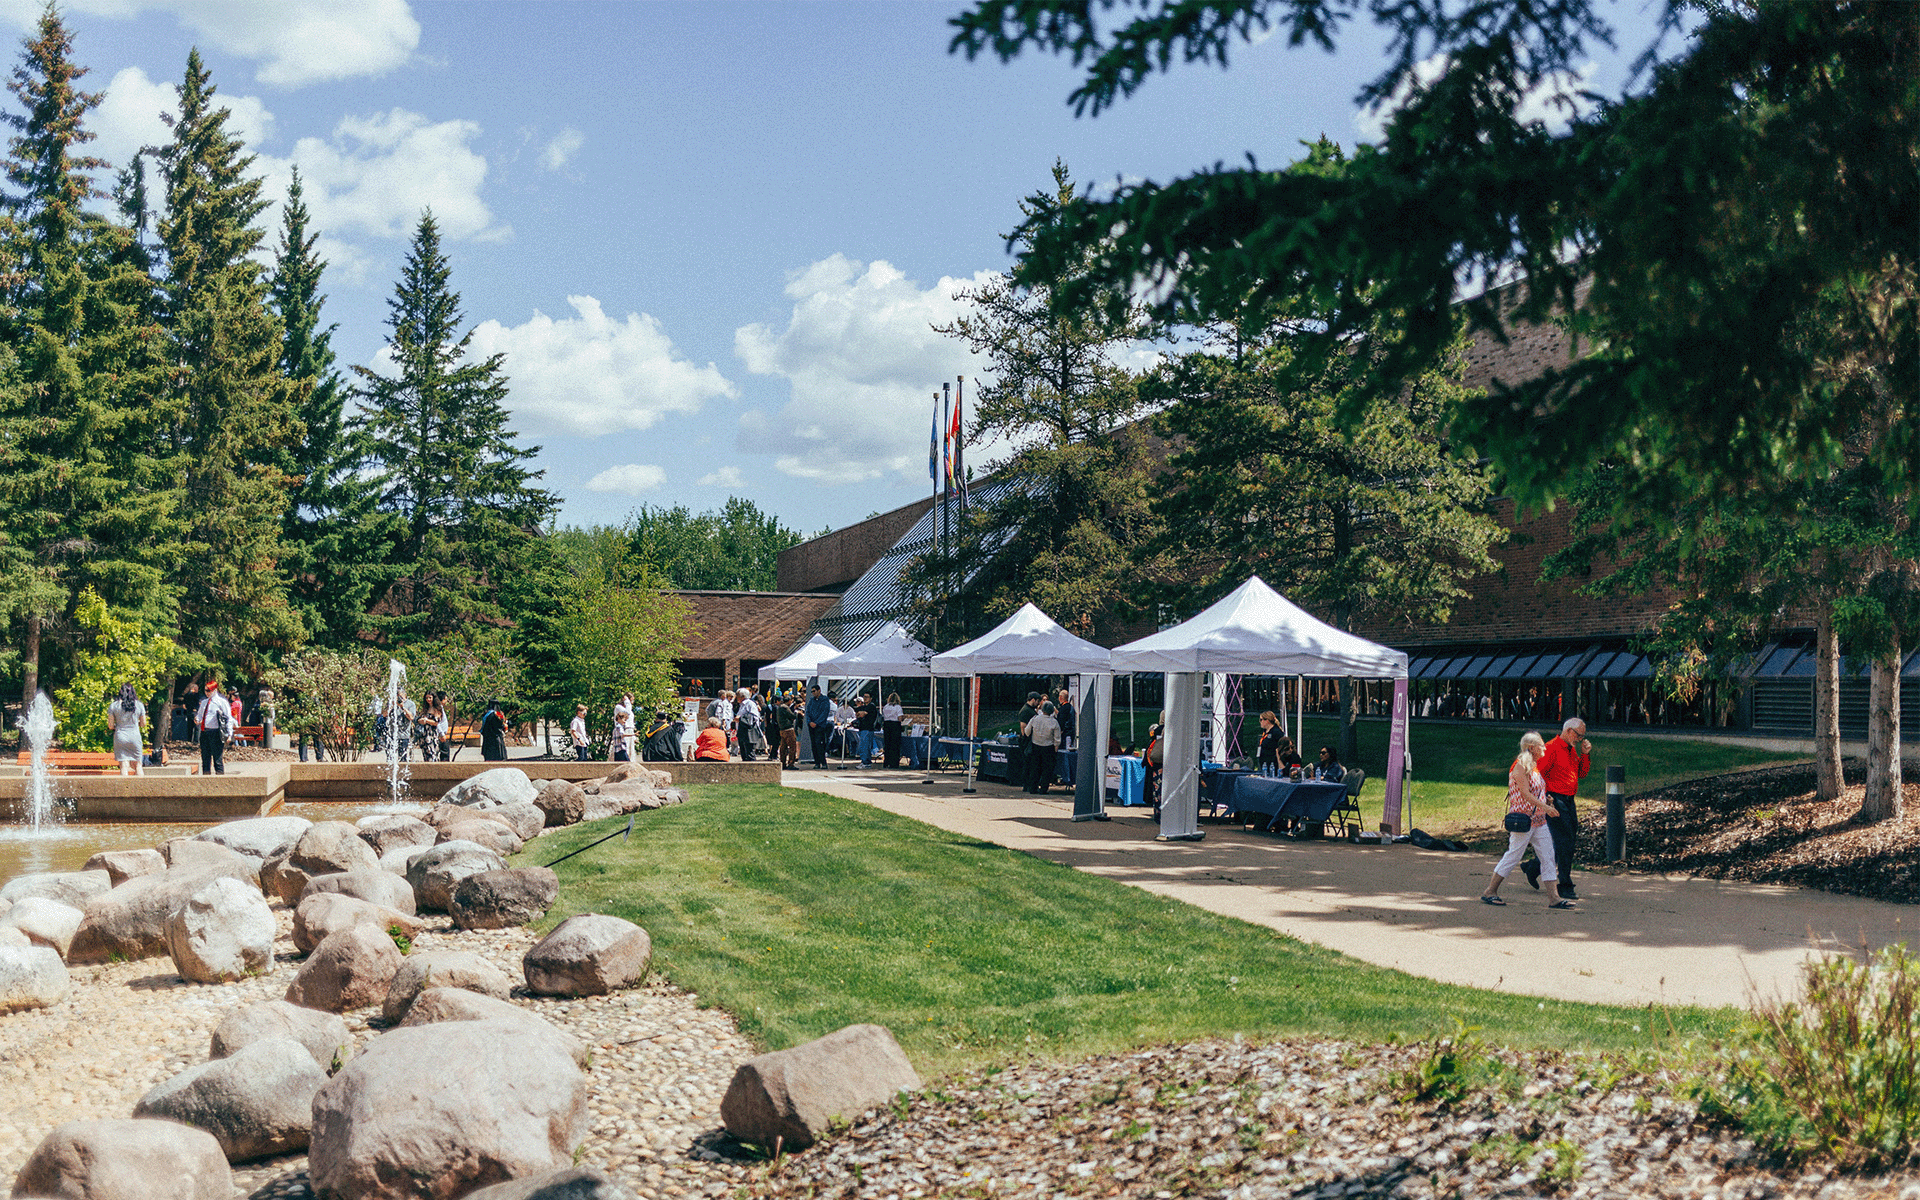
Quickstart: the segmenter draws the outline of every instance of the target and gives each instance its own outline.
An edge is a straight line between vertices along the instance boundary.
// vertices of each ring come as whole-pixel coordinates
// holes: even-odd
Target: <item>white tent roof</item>
[[[819,663],[820,673],[839,678],[889,677],[927,674],[932,650],[916,639],[897,622],[889,622],[857,648]]]
[[[821,672],[820,665],[823,661],[840,653],[839,649],[821,634],[816,633],[804,644],[781,660],[760,668],[757,675],[760,680],[788,681],[803,680],[824,674],[832,676],[832,672]]]
[[[1187,622],[1114,649],[1110,654],[1114,672],[1230,673],[1369,678],[1398,678],[1408,676],[1408,656],[1326,624],[1302,610],[1256,576]]]
[[[1004,674],[1060,674],[1103,673],[1109,670],[1109,650],[1069,633],[1030,602],[987,634],[933,657],[933,673],[942,676],[958,676]]]

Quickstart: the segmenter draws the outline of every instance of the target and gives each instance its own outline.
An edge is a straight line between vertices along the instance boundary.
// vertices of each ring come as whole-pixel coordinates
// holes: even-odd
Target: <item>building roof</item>
[[[691,602],[700,631],[688,641],[683,659],[728,659],[777,660],[808,639],[812,624],[839,599],[832,593],[705,591],[687,590],[673,593]]]

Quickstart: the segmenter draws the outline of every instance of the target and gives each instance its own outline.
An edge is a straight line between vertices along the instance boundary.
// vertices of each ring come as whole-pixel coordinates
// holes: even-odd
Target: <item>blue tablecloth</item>
[[[1345,785],[1338,783],[1310,782],[1293,783],[1285,780],[1245,774],[1231,779],[1231,808],[1234,813],[1264,813],[1270,818],[1264,827],[1271,828],[1280,817],[1309,821],[1325,821],[1345,793]]]
[[[1145,806],[1144,787],[1145,765],[1142,759],[1136,756],[1116,756],[1120,771],[1116,802],[1120,806]]]
[[[1217,769],[1210,771],[1203,769],[1200,785],[1200,795],[1202,802],[1212,804],[1214,813],[1235,811],[1235,802],[1238,782],[1254,774],[1253,772],[1233,769]]]

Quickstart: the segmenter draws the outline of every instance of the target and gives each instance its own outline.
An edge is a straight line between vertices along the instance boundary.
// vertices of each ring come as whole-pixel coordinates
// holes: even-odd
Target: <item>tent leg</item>
[[[968,761],[963,794],[973,794],[977,791],[974,785],[980,749],[977,743],[978,717],[978,700],[977,677],[970,675],[967,692],[971,706],[968,718]]]
[[[1106,737],[1102,733],[1110,724],[1112,675],[1082,675],[1081,706],[1077,721],[1078,736],[1075,750],[1076,780],[1074,822],[1111,820],[1104,807]]]

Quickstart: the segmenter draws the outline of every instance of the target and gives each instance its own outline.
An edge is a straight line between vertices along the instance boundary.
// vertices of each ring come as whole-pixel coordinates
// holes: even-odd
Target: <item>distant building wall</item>
[[[797,593],[844,592],[870,568],[931,509],[933,502],[930,496],[818,537],[778,553],[776,569],[778,590]]]
[[[689,640],[678,670],[684,678],[700,678],[703,692],[712,693],[717,687],[751,686],[758,667],[786,656],[809,638],[812,623],[837,601],[834,593],[680,591],[673,593],[691,603],[700,632]]]

